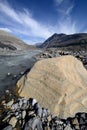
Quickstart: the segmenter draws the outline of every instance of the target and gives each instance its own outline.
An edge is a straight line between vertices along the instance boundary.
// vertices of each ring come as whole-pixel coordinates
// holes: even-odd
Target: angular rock
[[[10,126],[5,127],[3,130],[12,130],[12,126],[8,125]]]
[[[11,124],[13,128],[14,128],[17,122],[17,121],[16,117],[12,117],[9,122],[10,126]]]
[[[10,101],[6,104],[7,109],[9,107],[10,108],[14,102],[14,100],[12,100]]]
[[[37,130],[43,130],[41,121],[39,120],[41,119],[33,118],[29,120],[25,125],[25,126],[24,130],[35,130],[37,127]]]
[[[26,111],[22,111],[22,119],[24,119],[26,115]]]
[[[66,130],[74,130],[68,125],[63,129]]]
[[[87,72],[82,63],[78,60],[72,56],[64,56],[56,58],[42,60],[37,62],[31,70],[27,75],[28,76],[23,76],[18,82],[16,86],[18,91],[18,93],[20,96],[29,98],[32,97],[36,99],[38,101],[46,108],[50,109],[52,113],[59,115],[57,116],[65,118],[68,117],[73,116],[78,112],[87,112],[87,108],[86,110],[87,104]]]

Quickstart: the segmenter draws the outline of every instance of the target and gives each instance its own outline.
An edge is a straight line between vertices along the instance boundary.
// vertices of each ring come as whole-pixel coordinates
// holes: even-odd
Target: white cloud
[[[60,19],[58,21],[58,29],[60,33],[72,34],[78,32],[78,29],[76,25],[77,25],[77,24],[76,20],[74,20],[72,19],[72,15],[71,14],[74,8],[74,5],[73,0],[54,0],[56,5],[56,9],[57,9],[59,16],[60,14]]]
[[[8,28],[0,28],[0,30],[6,31],[11,33],[12,31]]]
[[[0,12],[2,12],[7,15],[11,18],[15,20],[16,21],[21,23],[21,21],[18,15],[15,11],[15,10],[11,8],[9,4],[5,1],[4,1],[0,3]]]
[[[50,36],[53,32],[51,32],[50,27],[50,26],[43,25],[43,24],[33,18],[29,11],[26,9],[21,10],[23,11],[17,11],[12,8],[6,1],[2,1],[0,4],[0,12],[4,14],[3,16],[4,18],[4,15],[9,18],[9,21],[12,21],[11,26],[12,27],[9,27],[11,30],[16,32],[19,33],[31,36],[32,35],[38,37],[46,38]],[[4,23],[5,24],[6,24],[9,22],[5,20]]]
[[[29,43],[39,42],[41,42],[37,40],[40,39],[45,39],[52,35],[54,33],[64,33],[68,34],[75,33],[79,30],[78,29],[76,25],[77,24],[76,21],[72,20],[71,13],[74,7],[74,5],[75,4],[71,3],[71,0],[67,0],[68,1],[66,4],[66,0],[58,0],[54,0],[57,6],[56,5],[57,10],[60,15],[61,16],[57,18],[58,22],[53,26],[49,25],[45,25],[41,23],[41,22],[37,20],[32,16],[32,12],[31,12],[25,8],[20,11],[19,10],[15,10],[6,0],[0,0],[0,13],[3,15],[0,15],[0,23],[4,24],[5,25],[5,29],[4,27],[3,29],[1,25],[2,30],[3,30],[14,33],[19,35],[23,35],[25,37],[32,37],[32,39],[29,39],[29,40],[25,38],[24,40]],[[36,37],[36,41],[35,39]]]
[[[76,24],[78,24],[74,21],[72,21],[69,17],[65,20],[63,19],[58,23],[59,25],[59,30],[61,34],[62,32],[67,34],[71,34],[76,33],[78,29],[77,30]]]

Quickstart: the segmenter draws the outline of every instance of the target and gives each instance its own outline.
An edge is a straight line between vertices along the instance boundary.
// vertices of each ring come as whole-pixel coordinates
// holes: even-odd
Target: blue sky
[[[0,0],[0,28],[1,30],[5,30],[16,35],[29,44],[33,44],[35,43],[42,42],[55,33],[63,33],[70,34],[82,32],[87,32],[87,14],[86,16],[87,10],[87,1],[85,0]]]

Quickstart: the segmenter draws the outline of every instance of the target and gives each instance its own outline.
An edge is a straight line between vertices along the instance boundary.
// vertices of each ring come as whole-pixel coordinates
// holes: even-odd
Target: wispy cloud
[[[14,12],[16,11],[12,8],[10,6],[7,1],[1,1],[0,4],[0,12],[4,12],[3,13],[11,18],[16,21],[20,23],[22,23],[22,21],[21,21],[19,16],[18,16],[17,12]]]
[[[76,22],[71,20],[69,17],[67,18],[65,19],[67,20],[62,19],[58,22],[59,28],[60,33],[64,33],[63,32],[67,34],[72,34],[78,32],[77,25],[76,27]]]
[[[7,25],[11,25],[9,26],[9,30],[11,30],[15,32],[16,33],[24,34],[25,35],[38,37],[42,38],[46,38],[50,36],[53,32],[51,32],[50,27],[50,26],[43,25],[43,24],[33,18],[33,17],[29,11],[30,10],[24,9],[20,11],[16,10],[11,7],[7,1],[3,0],[4,1],[0,1],[0,13],[4,14],[0,17],[2,17],[3,24]],[[4,19],[6,16],[8,19],[9,20]],[[5,30],[7,29],[2,28]]]
[[[57,10],[58,11],[61,13],[66,14],[67,14],[67,15],[71,13],[74,7],[74,0],[54,0]]]
[[[32,43],[33,40],[33,42],[40,41],[37,39],[43,40],[41,39],[45,39],[52,35],[52,34],[56,32],[57,33],[64,33],[68,34],[75,33],[79,31],[77,27],[77,21],[72,19],[72,15],[71,14],[73,10],[75,5],[74,6],[73,0],[54,0],[56,7],[57,12],[59,16],[59,17],[55,19],[58,21],[54,26],[50,25],[47,25],[42,23],[38,20],[35,19],[32,14],[28,9],[24,8],[20,11],[16,9],[16,10],[6,1],[8,0],[0,0],[0,19],[1,29],[4,30],[9,31],[7,32],[12,32],[19,35],[23,35],[23,38],[26,41]],[[32,37],[32,39],[24,38],[24,37],[28,36],[26,37]],[[3,25],[5,26],[2,26]]]
[[[56,8],[58,12],[58,13],[60,16],[60,20],[58,20],[59,29],[60,33],[65,32],[63,33],[70,34],[78,32],[77,26],[75,25],[77,25],[77,21],[72,19],[72,15],[71,14],[73,10],[75,5],[74,4],[73,0],[54,0],[55,4],[56,4]]]
[[[72,11],[74,7],[74,5],[70,5],[66,8],[61,8],[63,7],[58,8],[58,12],[62,14],[60,15],[68,15],[66,16],[70,15],[70,14]]]

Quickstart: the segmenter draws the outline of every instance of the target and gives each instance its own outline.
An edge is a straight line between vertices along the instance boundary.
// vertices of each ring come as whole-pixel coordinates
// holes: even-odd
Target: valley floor
[[[36,61],[37,60],[33,57],[37,54],[41,52],[40,50],[29,50],[22,52],[23,51],[11,53],[3,52],[5,53],[0,52],[0,95],[2,95],[6,88],[7,90],[8,88],[11,89],[12,87],[13,86],[14,86],[17,81],[27,70],[31,69],[31,68]]]

